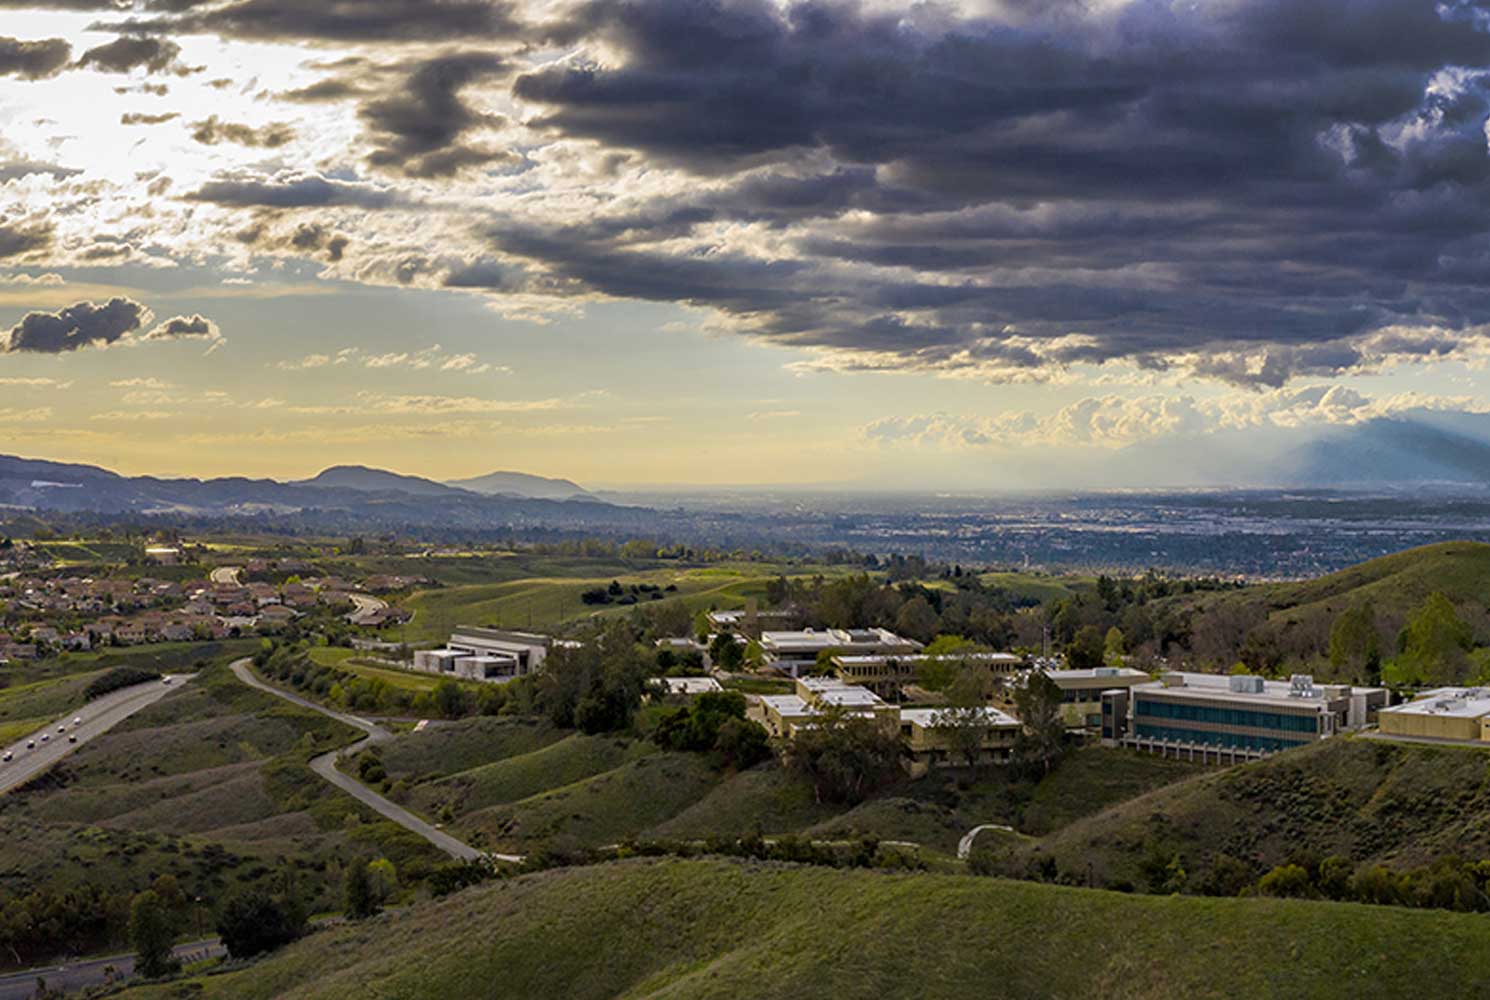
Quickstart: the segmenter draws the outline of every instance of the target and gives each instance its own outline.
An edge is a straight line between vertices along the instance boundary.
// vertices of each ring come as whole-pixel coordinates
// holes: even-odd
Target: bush
[[[217,921],[217,931],[230,955],[236,959],[247,958],[282,947],[304,935],[305,919],[299,908],[262,890],[250,890],[232,897],[226,904]]]
[[[117,690],[161,678],[160,672],[137,667],[117,667],[94,679],[85,690],[85,699],[90,701]]]

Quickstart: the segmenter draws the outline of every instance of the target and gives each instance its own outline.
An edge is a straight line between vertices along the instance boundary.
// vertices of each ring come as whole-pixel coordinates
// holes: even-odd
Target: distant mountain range
[[[1281,483],[1314,485],[1399,484],[1430,482],[1490,484],[1490,415],[1463,413],[1427,413],[1409,418],[1381,418],[1331,432],[1282,454],[1277,465]]]
[[[366,467],[337,465],[308,480],[285,482],[237,477],[211,479],[127,477],[96,466],[0,456],[0,508],[110,514],[171,515],[209,517],[299,516],[306,525],[329,527],[363,523],[384,528],[403,525],[482,530],[540,526],[561,528],[626,528],[651,520],[652,511],[602,502],[572,483],[513,473],[497,473],[479,480],[503,488],[479,490]]]
[[[552,499],[570,499],[576,497],[593,497],[590,493],[568,479],[547,478],[518,472],[498,471],[483,476],[449,481],[448,486],[488,495],[502,495]]]

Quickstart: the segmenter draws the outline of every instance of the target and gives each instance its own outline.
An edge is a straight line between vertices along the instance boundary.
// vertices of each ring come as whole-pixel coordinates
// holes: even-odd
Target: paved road
[[[105,983],[107,979],[107,970],[112,967],[116,982],[133,974],[135,956],[131,953],[93,959],[0,975],[0,1000],[29,1000],[34,996],[38,978],[44,979],[49,989],[69,993]],[[220,940],[214,937],[176,946],[172,951],[186,964],[225,954]]]
[[[241,571],[241,567],[231,566],[224,566],[213,569],[208,576],[211,583],[218,584],[238,585],[239,581],[238,576]]]
[[[340,758],[354,754],[370,745],[392,739],[392,734],[368,719],[333,710],[290,692],[265,683],[252,672],[250,659],[234,661],[231,666],[236,676],[245,684],[328,716],[363,731],[367,736],[348,747],[312,758],[309,765],[316,774],[395,823],[415,833],[452,857],[467,861],[490,857],[497,860],[521,862],[522,856],[485,853],[478,850],[441,831],[412,813],[378,794],[352,777],[337,769],[336,764]]]
[[[354,611],[348,616],[348,620],[355,624],[371,615],[388,607],[387,602],[379,598],[363,593],[348,593],[355,606]]]
[[[91,701],[85,706],[5,748],[14,755],[11,762],[0,762],[0,794],[4,794],[43,772],[90,740],[105,733],[128,717],[189,682],[193,675],[168,675],[170,685],[154,680],[115,691]],[[78,743],[69,743],[68,735],[76,735]],[[34,749],[26,749],[28,740],[35,740]],[[66,735],[57,732],[59,726],[65,726]],[[44,734],[49,738],[44,743],[41,738]],[[73,718],[82,720],[74,726]]]
[[[973,846],[978,834],[988,830],[998,830],[1012,833],[1016,832],[1011,826],[999,824],[984,824],[975,827],[962,837],[957,848],[957,857],[965,861],[970,855]]]

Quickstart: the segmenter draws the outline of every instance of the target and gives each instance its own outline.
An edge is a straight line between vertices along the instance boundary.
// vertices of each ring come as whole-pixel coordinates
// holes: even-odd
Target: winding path
[[[238,585],[241,568],[236,566],[221,566],[212,570],[209,575],[209,581],[215,584]]]
[[[1016,832],[1013,827],[1001,824],[983,824],[973,828],[960,839],[957,850],[957,857],[961,860],[968,859],[977,836],[984,831],[997,830],[1012,833]]]
[[[521,863],[523,856],[489,853],[478,850],[436,828],[414,814],[380,795],[336,767],[338,760],[354,754],[371,745],[388,741],[394,735],[371,720],[331,709],[295,694],[264,682],[253,673],[250,659],[241,659],[231,664],[231,668],[240,681],[251,687],[320,713],[364,732],[364,738],[346,747],[310,759],[309,766],[319,776],[395,823],[409,830],[458,860],[472,861],[486,858]]]

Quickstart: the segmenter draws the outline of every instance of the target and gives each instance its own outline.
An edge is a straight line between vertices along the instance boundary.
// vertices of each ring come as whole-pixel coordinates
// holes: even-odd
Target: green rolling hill
[[[961,876],[915,876],[716,860],[657,860],[562,869],[491,884],[365,923],[327,929],[245,970],[118,994],[129,1000],[199,997],[203,1000],[337,1000],[368,997],[407,997],[737,1000],[1088,997],[1166,1000],[1170,998],[1426,996],[1480,996],[1490,978],[1490,923],[1475,915],[1299,901],[1140,896]]]

